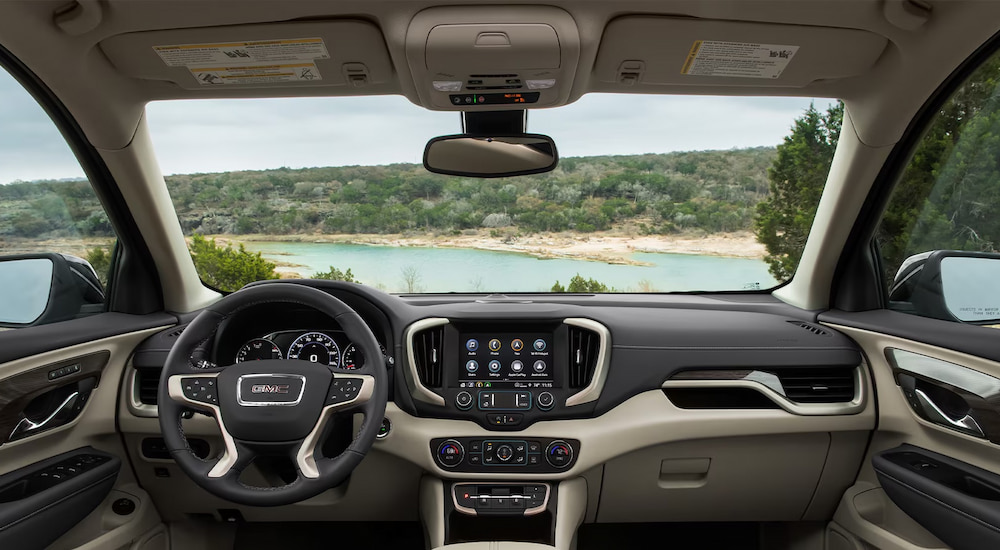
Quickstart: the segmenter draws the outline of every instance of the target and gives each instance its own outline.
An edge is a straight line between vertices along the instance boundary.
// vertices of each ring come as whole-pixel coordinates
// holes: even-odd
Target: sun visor
[[[112,63],[124,74],[139,79],[168,81],[188,90],[289,87],[341,87],[362,88],[391,81],[393,71],[382,33],[375,25],[362,21],[339,21],[309,22],[150,31],[117,35],[102,41],[99,45]]]
[[[720,21],[647,16],[627,16],[612,21],[606,28],[594,69],[596,79],[612,88],[647,88],[659,85],[682,86],[750,86],[800,88],[816,81],[841,79],[862,74],[873,66],[885,49],[888,41],[885,37],[862,30],[838,28]]]

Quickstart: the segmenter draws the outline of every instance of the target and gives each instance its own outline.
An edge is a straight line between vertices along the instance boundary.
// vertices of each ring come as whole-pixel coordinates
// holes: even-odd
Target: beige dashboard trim
[[[599,334],[600,344],[595,371],[590,384],[581,391],[568,397],[566,401],[566,407],[573,406],[595,401],[600,397],[607,377],[610,361],[611,339],[610,331],[602,324],[587,318],[566,318],[563,322],[568,325],[584,328]]]
[[[538,422],[519,432],[502,432],[507,437],[533,438],[578,439],[580,446],[575,463],[564,471],[541,474],[464,473],[445,470],[436,464],[429,443],[434,438],[468,437],[485,439],[498,437],[500,432],[490,431],[471,421],[414,417],[392,403],[387,404],[386,415],[394,426],[393,437],[374,442],[374,448],[409,461],[441,478],[469,480],[561,480],[576,477],[616,457],[654,445],[688,440],[756,435],[870,431],[875,428],[876,414],[870,400],[854,415],[797,415],[781,409],[745,410],[684,410],[673,405],[659,388],[638,394],[600,416],[594,418]]]
[[[866,366],[862,364],[854,369],[853,374],[855,389],[855,396],[850,402],[834,403],[798,403],[776,391],[764,379],[732,379],[728,380],[692,379],[673,379],[663,383],[662,388],[744,388],[754,390],[762,394],[786,411],[793,414],[804,416],[827,415],[849,415],[858,413],[864,409],[868,401],[867,397],[869,385]]]
[[[415,322],[407,327],[404,333],[404,338],[406,353],[405,361],[410,379],[413,385],[413,397],[417,400],[436,405],[445,406],[445,401],[443,397],[433,392],[421,383],[415,361],[415,356],[413,340],[415,334],[425,329],[450,324],[449,320],[445,318],[427,318]]]

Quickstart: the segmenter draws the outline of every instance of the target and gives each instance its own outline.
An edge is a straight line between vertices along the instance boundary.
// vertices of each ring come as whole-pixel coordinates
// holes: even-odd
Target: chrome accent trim
[[[305,438],[296,453],[295,460],[301,474],[305,477],[314,479],[319,477],[319,473],[315,458],[315,452],[327,423],[334,412],[342,409],[349,408],[365,403],[370,400],[374,392],[375,384],[374,377],[369,375],[358,375],[336,374],[333,379],[362,379],[362,385],[357,396],[352,400],[325,406],[321,411],[319,419],[313,429]]]
[[[992,400],[1000,398],[1000,379],[985,373],[954,363],[924,355],[900,349],[888,347],[885,351],[896,367],[900,370],[950,385],[975,395],[985,400]]]
[[[954,419],[947,414],[921,389],[915,389],[914,392],[923,411],[927,416],[929,421],[935,422],[958,431],[979,437],[985,438],[985,433],[975,419],[968,414],[959,419]]]
[[[428,403],[441,406],[445,406],[445,399],[441,396],[433,392],[421,383],[415,361],[415,355],[413,343],[413,338],[416,333],[426,329],[449,324],[449,320],[445,318],[427,318],[415,322],[408,326],[404,332],[404,338],[406,349],[406,358],[407,370],[413,383],[413,397],[418,400]]]
[[[26,436],[31,434],[31,432],[42,429],[60,413],[65,409],[75,404],[79,395],[79,391],[74,391],[57,407],[44,419],[38,422],[33,421],[26,417],[22,417],[12,430],[7,439],[11,441],[17,436],[22,435]]]
[[[452,485],[452,491],[453,505],[456,510],[461,513],[474,516],[479,515],[474,508],[470,508],[459,505],[457,499],[457,491],[460,486],[504,485],[510,485],[515,484],[508,482],[478,482],[474,483],[456,483]],[[528,485],[543,485],[545,488],[545,497],[542,504],[537,507],[524,509],[523,516],[529,516],[536,515],[546,510],[552,493],[550,483],[522,483]]]
[[[859,413],[867,406],[867,381],[865,364],[861,364],[853,370],[855,392],[854,397],[850,402],[834,403],[797,403],[785,396],[783,391],[779,392],[765,384],[766,377],[756,376],[752,373],[743,379],[733,380],[685,379],[679,380],[669,379],[660,386],[664,388],[746,388],[755,390],[767,397],[787,412],[802,416],[818,416],[847,415]]]
[[[156,418],[158,415],[158,409],[156,405],[142,403],[139,397],[138,374],[138,369],[134,367],[129,367],[129,373],[127,383],[128,388],[127,395],[127,404],[130,411],[134,416],[148,418]]]
[[[610,362],[611,338],[610,331],[601,323],[585,318],[565,318],[562,323],[587,329],[597,333],[600,337],[600,344],[595,371],[590,384],[581,391],[570,396],[566,400],[565,406],[569,407],[595,401],[600,397],[606,380]]]
[[[265,373],[261,374],[251,374],[240,376],[237,381],[236,390],[238,404],[242,406],[253,407],[282,406],[293,406],[298,405],[301,401],[306,383],[306,377],[302,375],[277,373]],[[252,401],[243,399],[242,392],[242,384],[245,379],[252,379],[255,378],[282,378],[299,379],[302,383],[299,394],[294,401],[281,401],[277,402],[259,401]]]
[[[234,439],[225,427],[219,406],[204,403],[192,400],[183,395],[182,378],[200,378],[217,379],[218,373],[212,374],[188,374],[172,375],[168,380],[168,394],[174,400],[199,409],[211,411],[215,418],[223,438],[225,449],[223,454],[207,476],[211,478],[219,478],[225,476],[237,462],[238,454]]]

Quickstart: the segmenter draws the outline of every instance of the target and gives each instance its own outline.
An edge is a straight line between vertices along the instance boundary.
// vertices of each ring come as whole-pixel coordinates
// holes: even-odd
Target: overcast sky
[[[433,136],[460,132],[459,114],[450,112],[431,112],[416,106],[401,96],[380,97],[177,101],[152,103],[147,109],[152,138],[164,174],[295,167],[383,164],[397,162],[420,163],[425,142]],[[651,153],[777,145],[788,132],[794,119],[810,105],[810,99],[610,95],[593,93],[566,107],[530,111],[528,131],[552,135],[562,156]],[[0,184],[20,180],[80,177],[82,172],[50,120],[16,82],[0,70]],[[816,100],[816,107],[825,109],[829,100]]]

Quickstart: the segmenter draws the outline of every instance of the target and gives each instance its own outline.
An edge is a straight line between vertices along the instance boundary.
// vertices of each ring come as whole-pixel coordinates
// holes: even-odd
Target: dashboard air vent
[[[816,335],[821,336],[831,336],[831,333],[827,331],[821,327],[817,325],[801,321],[794,321],[790,320],[788,322],[796,326],[798,326]]]
[[[600,347],[600,335],[592,331],[576,326],[569,326],[569,388],[583,388],[589,385],[593,378],[596,369]]]
[[[158,389],[161,372],[161,369],[149,368],[141,368],[136,370],[135,382],[137,387],[137,393],[140,403],[148,405],[156,405],[158,401]]]
[[[168,333],[163,337],[167,338],[176,338],[180,336],[186,328],[188,326],[186,325],[183,326],[178,328]]]
[[[413,338],[414,359],[420,381],[426,388],[438,388],[442,387],[443,335],[443,327],[437,326],[416,333]]]
[[[785,391],[786,396],[793,401],[801,403],[835,403],[851,401],[855,397],[854,377],[853,368],[799,368],[776,370],[775,374],[779,379]]]

